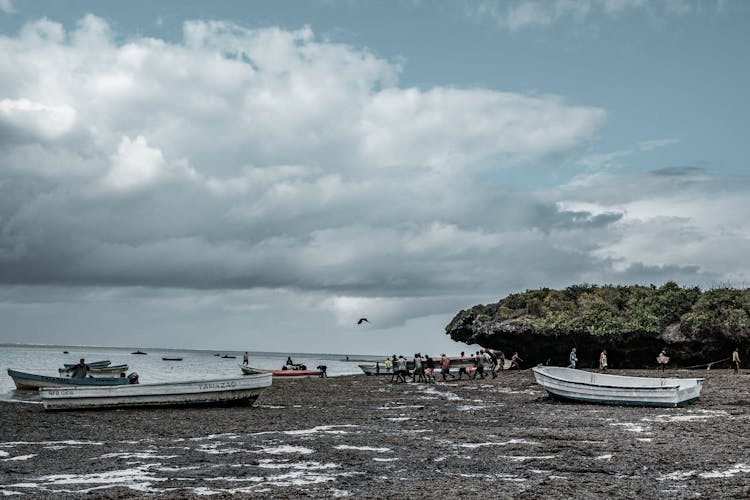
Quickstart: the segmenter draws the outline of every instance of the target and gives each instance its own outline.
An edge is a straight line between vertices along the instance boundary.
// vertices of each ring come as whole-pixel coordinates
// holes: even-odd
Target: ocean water
[[[227,351],[186,350],[127,347],[38,346],[24,345],[0,345],[0,400],[27,400],[35,395],[29,391],[16,391],[12,378],[7,373],[8,368],[24,372],[59,377],[58,370],[63,364],[77,363],[80,358],[85,358],[87,362],[109,359],[113,365],[124,364],[130,365],[127,373],[138,372],[140,383],[144,384],[160,382],[242,376],[239,366],[243,359],[243,352]],[[328,354],[249,352],[249,365],[263,369],[280,369],[289,355],[295,363],[303,363],[310,369],[326,364],[328,376],[362,374],[357,363],[373,360],[383,360],[384,356],[350,355],[348,362],[346,355]],[[164,361],[161,357],[182,357],[183,361]],[[144,351],[146,355],[131,354],[138,350]],[[237,358],[222,358],[223,354]]]

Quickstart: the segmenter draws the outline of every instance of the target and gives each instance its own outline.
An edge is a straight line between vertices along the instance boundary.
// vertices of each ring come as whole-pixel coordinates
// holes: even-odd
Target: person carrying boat
[[[86,364],[84,358],[81,358],[78,364],[73,367],[72,370],[71,378],[75,378],[79,379],[86,378],[87,375],[90,369],[89,365]]]
[[[571,352],[569,356],[569,360],[570,364],[566,367],[575,369],[578,361],[576,351],[576,347],[572,348]]]
[[[498,358],[493,349],[488,349],[486,352],[489,360],[489,364],[490,372],[493,378],[496,378],[497,376],[496,372],[498,367]]]
[[[447,378],[449,376],[454,379],[456,379],[454,375],[450,373],[450,360],[444,352],[441,356],[441,373],[444,382]]]
[[[398,359],[397,366],[397,378],[396,383],[406,383],[406,377],[408,374],[407,363],[405,358],[401,355]]]

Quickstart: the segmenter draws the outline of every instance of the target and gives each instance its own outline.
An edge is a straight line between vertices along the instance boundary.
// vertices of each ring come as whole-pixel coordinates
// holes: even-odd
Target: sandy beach
[[[387,377],[354,376],[275,381],[253,407],[65,412],[45,412],[40,405],[0,402],[0,494],[52,498],[78,497],[83,493],[92,498],[233,496],[259,498],[330,497],[379,498],[680,498],[750,498],[750,375],[726,370],[670,371],[667,376],[706,377],[700,401],[680,408],[615,407],[555,402],[535,384],[531,371],[503,373],[495,379],[430,384],[420,383],[392,384]],[[657,371],[611,371],[616,374],[657,376]]]

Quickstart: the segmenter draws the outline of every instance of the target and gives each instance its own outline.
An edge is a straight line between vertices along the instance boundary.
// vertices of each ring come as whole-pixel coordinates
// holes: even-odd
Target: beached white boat
[[[672,378],[621,376],[560,367],[539,366],[532,369],[537,383],[546,389],[550,396],[561,399],[602,404],[675,407],[698,399],[703,385],[704,378]]]
[[[237,378],[231,378],[148,384],[139,384],[115,387],[84,388],[80,387],[60,389],[56,388],[40,389],[40,395],[46,410],[66,410],[139,407],[206,406],[231,406],[252,404],[272,382],[272,374],[258,374]]]

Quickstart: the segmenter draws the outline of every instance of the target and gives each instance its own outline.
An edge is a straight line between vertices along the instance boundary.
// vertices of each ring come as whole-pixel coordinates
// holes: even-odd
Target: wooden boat
[[[52,410],[103,409],[110,408],[143,407],[206,406],[228,406],[252,404],[266,388],[272,384],[272,375],[263,373],[245,377],[150,384],[136,384],[114,387],[90,387],[46,388],[39,391],[45,409]]]
[[[620,376],[559,367],[538,366],[532,369],[538,384],[545,388],[551,397],[568,400],[583,402],[605,404],[646,406],[675,407],[698,399],[703,385],[704,378],[672,378]]]
[[[59,377],[50,376],[26,373],[8,369],[8,374],[13,379],[17,389],[22,390],[36,390],[43,387],[95,386],[102,386],[125,385],[131,383],[128,377],[93,377],[81,378]]]
[[[165,361],[181,361],[184,359],[181,357],[162,357],[162,360]]]
[[[393,369],[387,370],[383,362],[374,362],[376,363],[364,364],[358,364],[359,368],[367,375],[390,375],[393,373]],[[474,368],[474,359],[469,357],[449,357],[451,373],[456,374],[460,368]],[[441,369],[440,367],[441,359],[441,357],[433,358],[434,368],[435,372],[439,373]],[[412,372],[414,368],[414,360],[410,358],[407,362],[407,369]],[[506,362],[506,369],[508,365],[508,362]]]
[[[221,358],[226,359],[236,359],[236,356],[224,355],[222,356],[221,357]]]
[[[122,373],[126,373],[129,368],[128,364],[121,364],[119,365],[112,365],[100,368],[91,368],[88,372],[87,376],[100,377],[111,377],[118,376]],[[70,377],[76,367],[73,364],[73,368],[68,369],[66,368],[59,368],[58,371],[61,377]]]
[[[90,369],[94,369],[103,368],[111,365],[111,360],[100,360],[102,361],[97,361],[86,363]],[[63,365],[65,369],[71,369],[75,368],[78,364],[67,364],[67,363]]]
[[[138,355],[147,355],[147,353],[139,350],[136,351],[131,353],[131,354]]]
[[[244,375],[249,375],[261,373],[266,373],[271,374],[275,378],[284,378],[307,377],[320,377],[323,373],[318,370],[299,369],[265,370],[244,365],[239,365]]]

